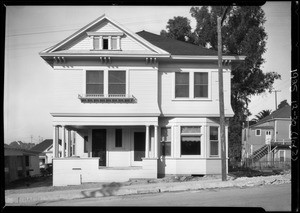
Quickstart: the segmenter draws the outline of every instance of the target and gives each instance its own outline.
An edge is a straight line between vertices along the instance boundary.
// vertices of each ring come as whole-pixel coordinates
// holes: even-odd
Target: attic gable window
[[[92,50],[121,50],[121,37],[122,37],[124,33],[120,32],[87,32],[88,36],[92,37]]]

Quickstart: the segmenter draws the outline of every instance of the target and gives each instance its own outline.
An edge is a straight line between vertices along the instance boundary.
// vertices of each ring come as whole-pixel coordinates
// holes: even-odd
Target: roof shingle
[[[42,142],[36,145],[29,150],[31,150],[35,151],[42,152],[49,148],[53,143],[53,140],[51,139],[47,139]],[[61,140],[59,140],[59,144],[61,144]]]
[[[216,56],[218,55],[218,52],[214,50],[208,49],[204,47],[177,40],[175,39],[169,38],[152,33],[142,30],[144,31],[142,31],[135,33],[152,44],[168,52],[173,55],[187,55]]]

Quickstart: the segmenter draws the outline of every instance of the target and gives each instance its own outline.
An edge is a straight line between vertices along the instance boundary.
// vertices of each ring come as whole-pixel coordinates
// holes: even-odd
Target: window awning
[[[200,140],[200,136],[182,136],[181,139],[181,141],[186,142],[199,142]]]

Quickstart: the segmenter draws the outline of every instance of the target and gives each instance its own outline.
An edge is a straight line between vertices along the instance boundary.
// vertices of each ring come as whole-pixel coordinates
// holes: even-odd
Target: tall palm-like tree
[[[257,121],[261,120],[266,117],[272,113],[272,110],[264,110],[260,111],[257,115],[254,116],[257,118],[253,118],[252,121],[259,122]]]

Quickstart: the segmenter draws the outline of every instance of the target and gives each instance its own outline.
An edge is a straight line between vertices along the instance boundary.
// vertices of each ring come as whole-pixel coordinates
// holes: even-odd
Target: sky
[[[4,142],[9,143],[16,140],[27,142],[37,143],[44,139],[52,139],[52,119],[50,113],[51,98],[54,85],[52,80],[53,74],[52,68],[38,55],[39,52],[61,41],[82,27],[104,14],[108,16],[133,32],[144,30],[158,34],[166,27],[167,21],[175,16],[183,16],[190,19],[192,28],[196,27],[195,22],[189,12],[191,6],[6,6],[5,56],[4,95]],[[275,71],[283,77],[274,83],[274,89],[282,91],[277,93],[277,105],[284,99],[291,103],[290,82],[291,60],[291,2],[268,2],[262,6],[266,18],[265,29],[268,35],[267,50],[263,56],[266,61],[261,68],[265,72]],[[267,109],[275,110],[275,93],[266,93],[261,95],[252,97],[249,106],[251,113],[255,115],[262,110]]]

